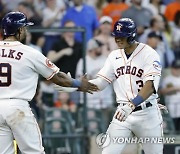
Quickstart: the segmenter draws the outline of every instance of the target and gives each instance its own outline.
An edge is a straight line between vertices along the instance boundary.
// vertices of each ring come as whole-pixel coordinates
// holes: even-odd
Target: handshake
[[[56,84],[54,86],[55,90],[56,90],[60,92],[70,92],[68,93],[72,92],[77,91],[87,92],[91,94],[93,94],[93,92],[95,92],[99,90],[99,88],[97,87],[98,86],[91,83],[87,81],[89,80],[86,78],[86,74],[83,76],[82,76],[80,80],[79,80],[81,84],[80,87],[76,88],[78,87],[66,87],[60,86]],[[67,73],[68,77],[70,77],[71,79],[71,74],[69,72]]]

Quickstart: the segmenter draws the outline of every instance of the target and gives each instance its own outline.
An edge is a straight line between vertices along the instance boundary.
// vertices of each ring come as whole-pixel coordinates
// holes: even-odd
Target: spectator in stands
[[[150,3],[147,5],[143,7],[145,7],[151,11],[153,15],[154,16],[155,16],[159,14],[164,14],[166,6],[163,4],[162,5],[162,0],[150,0]]]
[[[76,67],[79,60],[82,56],[83,51],[82,50],[82,44],[76,41],[75,38],[75,33],[73,32],[64,32],[53,45],[52,50],[48,53],[47,57],[53,62],[63,71],[66,73],[70,72],[72,77],[74,78],[75,77]],[[69,21],[64,22],[64,27],[71,28],[75,27],[75,23],[73,21],[67,20]]]
[[[41,24],[42,20],[37,14],[34,9],[32,5],[26,2],[22,2],[18,4],[18,6],[17,10],[23,13],[27,16],[27,19],[35,24],[37,28],[41,27]],[[32,44],[37,45],[40,47],[42,47],[44,43],[44,39],[42,35],[42,33],[32,33],[32,37],[31,42]]]
[[[94,38],[99,41],[103,44],[102,49],[103,53],[101,53],[105,55],[108,56],[110,52],[118,48],[117,47],[117,46],[115,42],[113,37],[111,35],[112,19],[112,18],[108,16],[104,16],[100,18],[99,23],[100,21],[99,34]]]
[[[161,92],[164,96],[165,94],[165,102],[168,108],[170,115],[173,119],[175,124],[175,127],[177,131],[180,131],[180,60],[177,60],[173,62],[171,68],[171,74],[164,78],[162,82],[162,87]]]
[[[65,7],[62,2],[62,6],[59,6],[57,2],[57,0],[46,0],[46,7],[43,11],[43,17],[42,26],[46,28],[58,28],[60,24],[62,18],[65,10]],[[60,33],[56,32],[51,32],[49,31],[44,33],[45,37],[45,41],[43,51],[45,56],[46,54],[47,56],[48,51],[52,49],[52,45],[58,40],[59,36]]]
[[[96,10],[96,12],[99,18],[100,17],[102,16],[102,9],[107,5],[107,1],[105,0],[87,0],[86,3],[91,6],[95,8]]]
[[[69,93],[61,92],[58,93],[58,97],[57,102],[56,100],[54,104],[55,106],[55,107],[63,109],[74,113],[75,111],[76,113],[77,108],[76,104],[72,101],[71,102]]]
[[[167,5],[173,2],[175,0],[162,0],[163,4]]]
[[[87,41],[93,37],[95,30],[99,27],[99,23],[97,17],[96,12],[94,8],[83,3],[83,0],[73,0],[74,4],[74,7],[69,8],[64,16],[62,21],[62,25],[64,25],[64,21],[65,22],[69,20],[70,20],[74,22],[76,26],[84,27],[86,30],[86,41]],[[80,42],[82,42],[82,34],[79,32],[78,31],[75,35],[75,39]]]
[[[26,35],[26,45],[27,45],[41,52],[42,54],[42,49],[38,46],[31,43],[32,38],[32,34],[29,32],[27,32]]]
[[[14,0],[12,3],[12,0],[1,0],[4,5],[6,8],[8,12],[13,10],[17,8],[19,3],[25,0]]]
[[[42,17],[43,10],[46,6],[45,1],[43,0],[26,0],[26,2],[30,3],[34,8],[38,15],[38,16]]]
[[[101,48],[103,44],[93,38],[94,39],[89,40],[87,44],[86,66],[87,77],[89,80],[95,78],[95,76],[103,66],[106,59],[106,55],[105,57],[102,53],[102,48]],[[87,107],[90,108],[97,109],[101,109],[103,112],[104,117],[106,121],[106,124],[105,124],[107,127],[107,123],[111,120],[108,118],[112,117],[109,115],[112,108],[113,95],[112,92],[112,87],[108,86],[110,87],[108,87],[102,91],[97,93],[95,93],[92,95],[87,94]],[[83,75],[83,61],[81,58],[77,66],[76,77],[79,77]],[[81,92],[80,97],[80,103],[83,103],[83,96]]]
[[[150,21],[152,17],[152,12],[148,9],[141,6],[142,0],[132,0],[132,6],[125,11],[123,12],[122,17],[126,17],[130,18],[136,23],[137,27],[137,31],[138,35],[140,35],[144,32],[145,28],[149,27]]]
[[[115,22],[120,19],[123,11],[127,10],[129,6],[123,1],[125,0],[113,0],[103,8],[102,13],[103,16],[110,16],[112,19],[113,20],[112,24],[113,26]]]
[[[164,54],[160,51],[158,49],[158,45],[162,40],[162,36],[160,34],[153,31],[149,33],[147,37],[147,42],[145,43],[157,51],[160,57],[160,60],[163,65],[164,63]]]
[[[54,106],[55,90],[52,82],[48,80],[43,80],[40,82],[39,97],[40,102],[39,103],[42,109],[46,110],[47,108],[52,107]]]
[[[163,20],[162,16],[158,15],[156,16],[154,16],[150,21],[150,27],[144,31],[144,33],[139,37],[139,41],[143,43],[145,43],[147,41],[147,37],[149,33],[153,31],[156,32],[160,33],[165,27],[165,24]]]
[[[172,47],[175,53],[176,58],[180,59],[180,11],[178,11],[175,16],[174,23],[172,30]]]
[[[154,32],[150,32],[147,37],[147,42],[146,43],[151,47],[156,50],[157,50],[158,45],[161,40],[162,40],[162,36],[160,34],[153,31]]]
[[[150,22],[150,27],[147,29],[145,31],[139,38],[139,42],[146,43],[147,41],[147,37],[150,32],[156,32],[156,34],[161,35],[162,39],[159,43],[157,49],[159,52],[159,53],[161,52],[164,56],[164,63],[162,63],[163,68],[165,68],[171,65],[171,64],[174,59],[174,54],[172,50],[171,50],[167,40],[166,36],[164,32],[165,27],[165,23],[162,16],[160,15],[156,15],[158,16],[153,17]]]
[[[180,11],[180,0],[176,0],[172,2],[166,6],[165,15],[164,13],[165,17],[169,20],[167,21],[172,21],[170,22],[174,21],[174,18],[177,11]]]
[[[172,28],[169,23],[165,16],[161,14],[159,15],[162,17],[164,24],[164,28],[162,29],[162,33],[163,33],[165,38],[167,41],[169,47],[171,48],[172,46]]]

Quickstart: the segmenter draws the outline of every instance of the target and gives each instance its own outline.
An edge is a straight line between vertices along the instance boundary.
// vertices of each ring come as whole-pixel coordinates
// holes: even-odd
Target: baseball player
[[[119,49],[112,51],[109,55],[103,67],[99,72],[96,79],[91,80],[89,81],[97,85],[100,90],[104,89],[107,85],[112,83],[116,94],[116,99],[118,106],[111,123],[107,131],[107,136],[105,141],[103,145],[103,149],[102,154],[120,154],[125,146],[125,143],[113,142],[113,138],[118,137],[130,137],[135,136],[138,138],[153,137],[162,138],[162,118],[157,103],[157,94],[158,86],[161,74],[161,67],[160,60],[159,56],[156,51],[149,46],[145,44],[141,43],[135,41],[137,30],[135,24],[131,19],[127,18],[123,18],[115,23],[114,28],[112,34],[115,38],[115,42],[118,44]],[[149,143],[142,143],[143,148],[146,154],[163,154],[163,143],[153,144]],[[106,143],[110,141],[110,143]]]
[[[27,21],[27,17],[23,13],[17,12],[11,12],[6,14],[2,20],[3,41],[0,41],[0,154],[14,154],[13,141],[14,138],[16,140],[20,150],[24,154],[44,154],[44,149],[42,145],[42,141],[40,131],[36,121],[32,113],[28,103],[33,97],[35,93],[37,85],[38,78],[38,74],[40,74],[48,80],[50,80],[56,84],[66,87],[76,87],[81,91],[90,93],[99,89],[93,84],[88,82],[87,79],[83,78],[81,80],[73,79],[64,73],[59,71],[59,68],[57,67],[38,51],[21,43],[25,40],[26,36],[26,26],[33,25],[33,23]]]

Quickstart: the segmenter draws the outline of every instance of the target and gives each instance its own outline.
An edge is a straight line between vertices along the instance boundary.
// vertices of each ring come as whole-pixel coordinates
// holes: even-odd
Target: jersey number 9
[[[0,87],[6,87],[10,86],[11,82],[11,65],[8,63],[0,63]],[[5,80],[2,80],[3,79]]]

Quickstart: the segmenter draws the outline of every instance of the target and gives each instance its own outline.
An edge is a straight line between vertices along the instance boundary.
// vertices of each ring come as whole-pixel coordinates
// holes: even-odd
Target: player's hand
[[[132,103],[130,102],[125,105],[121,107],[118,107],[114,117],[116,117],[114,118],[120,121],[125,121],[126,119],[132,112],[135,108],[135,105]]]
[[[164,110],[166,114],[167,112],[168,114],[168,110],[166,106],[159,103],[157,103],[160,110]]]
[[[86,76],[88,75],[86,73],[81,79],[81,87],[78,88],[78,90],[83,92],[87,92],[91,94],[94,94],[92,93],[99,90],[99,88],[97,87],[98,86],[92,83],[88,82],[88,80]]]

